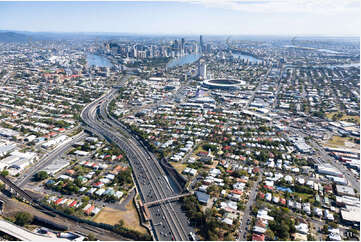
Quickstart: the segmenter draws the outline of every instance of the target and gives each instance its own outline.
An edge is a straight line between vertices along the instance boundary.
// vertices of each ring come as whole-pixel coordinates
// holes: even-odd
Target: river
[[[288,48],[297,48],[304,49],[313,50],[317,51],[322,52],[333,54],[337,54],[342,53],[337,51],[326,49],[321,48],[321,49],[311,47],[307,47],[292,45],[286,45],[283,47]]]
[[[360,67],[360,63],[349,63],[351,64],[347,64],[335,65],[335,67],[345,67],[343,68],[352,67]]]
[[[171,68],[179,66],[183,66],[184,65],[193,63],[200,59],[201,55],[199,54],[191,54],[182,57],[178,57],[168,62],[166,66],[167,68]]]
[[[337,68],[341,68],[360,67],[360,63],[356,63],[356,62],[354,63],[338,64],[332,64],[318,65],[314,65],[311,67],[316,68],[321,68],[323,67],[332,69]]]
[[[262,60],[249,55],[236,53],[232,53],[232,56],[235,58],[239,58],[244,60],[247,61],[247,60],[252,63],[258,63],[262,62]]]
[[[87,62],[88,66],[105,67],[111,67],[113,66],[111,62],[106,58],[102,56],[92,54],[88,54],[87,57]]]

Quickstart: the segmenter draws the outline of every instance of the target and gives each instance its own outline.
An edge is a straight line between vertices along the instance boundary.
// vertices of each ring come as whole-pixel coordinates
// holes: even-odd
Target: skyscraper
[[[137,51],[136,46],[133,46],[133,57],[136,58],[137,58]]]
[[[174,41],[174,43],[173,48],[176,54],[176,56],[179,56],[180,52],[180,44],[177,39]]]
[[[203,37],[204,36],[200,35],[200,53],[203,53],[204,48],[203,47]]]
[[[204,80],[207,79],[207,66],[205,62],[203,61],[199,61],[198,69],[199,77]]]

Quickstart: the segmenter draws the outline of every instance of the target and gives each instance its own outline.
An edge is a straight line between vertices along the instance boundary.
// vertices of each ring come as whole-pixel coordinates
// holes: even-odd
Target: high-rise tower
[[[181,50],[181,55],[184,55],[185,51],[185,42],[184,38],[181,38],[181,45],[180,52]]]
[[[201,60],[199,62],[198,69],[198,73],[200,78],[204,80],[207,79],[207,66],[205,62]]]

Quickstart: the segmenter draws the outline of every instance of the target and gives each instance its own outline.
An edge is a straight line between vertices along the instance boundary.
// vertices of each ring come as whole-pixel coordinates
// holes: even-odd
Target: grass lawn
[[[297,196],[303,200],[301,201],[306,201],[307,199],[315,197],[311,194],[301,193],[293,192],[295,193],[291,193],[294,195],[298,195]]]
[[[122,211],[115,209],[107,207],[101,210],[101,211],[96,217],[93,221],[95,222],[104,223],[112,225],[116,224],[120,221],[118,220],[123,220],[124,222],[125,227],[136,230],[142,233],[147,233],[146,229],[140,225],[140,221],[135,206],[131,200],[126,206],[127,210],[126,211]]]
[[[354,143],[352,138],[348,137],[333,136],[332,138],[328,140],[325,144],[327,146],[338,148],[342,148],[344,147],[348,148],[359,149],[360,147],[360,145]]]
[[[336,147],[340,146],[344,146],[345,145],[345,141],[349,141],[350,140],[346,137],[334,136],[332,138],[328,140],[326,144],[330,146]]]
[[[197,153],[202,151],[203,152],[209,152],[207,151],[202,148],[203,144],[206,144],[204,143],[200,143],[197,148],[197,149],[194,150],[193,154],[197,154]]]
[[[183,171],[187,166],[187,164],[185,164],[178,162],[169,162],[177,171],[177,172],[181,174]]]
[[[333,137],[326,142],[324,142],[324,146],[326,146],[336,148],[347,148],[356,149],[360,149],[360,145],[355,143],[352,138],[348,137],[333,136]]]
[[[325,114],[327,118],[332,119],[333,115],[338,113],[336,112],[330,112]]]

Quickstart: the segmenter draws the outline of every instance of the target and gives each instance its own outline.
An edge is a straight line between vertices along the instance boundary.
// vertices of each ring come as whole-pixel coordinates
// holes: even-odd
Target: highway
[[[126,127],[116,120],[108,115],[107,106],[111,100],[115,97],[117,90],[113,89],[106,94],[91,103],[84,108],[81,114],[81,118],[88,127],[88,129],[96,134],[103,136],[109,141],[114,143],[125,152],[130,162],[141,199],[143,203],[155,201],[178,195],[179,191],[172,185],[174,182],[172,177],[168,177],[160,166],[158,161],[145,147],[138,139],[136,135]],[[188,240],[188,235],[193,229],[188,225],[186,216],[182,211],[179,202],[168,202],[148,207],[151,217],[151,223],[155,239],[160,240]]]
[[[67,142],[63,143],[57,147],[51,152],[49,153],[43,158],[28,170],[18,177],[17,181],[15,183],[18,187],[22,187],[26,185],[36,173],[48,165],[54,160],[65,153],[68,149],[70,149],[73,144],[79,141],[85,137],[87,135],[83,132],[82,132],[70,138],[69,138]]]

